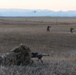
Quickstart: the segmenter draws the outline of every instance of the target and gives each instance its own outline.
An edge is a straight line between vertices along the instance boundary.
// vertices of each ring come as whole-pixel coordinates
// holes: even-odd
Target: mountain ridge
[[[14,17],[37,17],[35,16],[39,17],[37,16],[43,16],[56,17],[76,17],[76,11],[71,10],[67,11],[58,11],[46,10],[47,9],[43,10],[39,10],[35,9],[37,10],[34,10],[30,9],[32,10],[28,9],[0,9],[0,16],[1,16],[5,17],[3,16],[11,17],[9,16]]]

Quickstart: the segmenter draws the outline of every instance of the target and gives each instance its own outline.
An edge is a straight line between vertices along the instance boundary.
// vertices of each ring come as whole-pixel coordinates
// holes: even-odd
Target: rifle
[[[43,62],[41,58],[44,56],[50,56],[48,55],[38,54],[37,52],[33,53],[35,52],[30,53],[32,54],[32,58],[38,58],[39,61],[40,59],[43,65]]]

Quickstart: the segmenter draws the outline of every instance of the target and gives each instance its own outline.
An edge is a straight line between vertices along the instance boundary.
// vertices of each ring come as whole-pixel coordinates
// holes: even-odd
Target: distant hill
[[[76,11],[56,11],[58,12],[47,10],[30,10],[26,9],[28,10],[24,9],[0,9],[0,16],[1,16],[5,17],[3,16],[11,17],[9,16],[14,17],[23,17],[28,16],[26,17],[35,16],[46,16],[59,17],[76,17]]]

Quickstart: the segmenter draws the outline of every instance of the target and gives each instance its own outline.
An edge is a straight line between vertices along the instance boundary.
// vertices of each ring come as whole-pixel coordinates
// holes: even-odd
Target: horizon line
[[[1,11],[2,9],[5,10],[13,10],[11,9],[16,10],[35,10],[33,11],[38,10],[43,10],[50,11],[59,12],[59,11],[63,12],[72,11],[76,11],[76,10],[56,10],[44,9],[30,9],[18,8],[0,8]]]

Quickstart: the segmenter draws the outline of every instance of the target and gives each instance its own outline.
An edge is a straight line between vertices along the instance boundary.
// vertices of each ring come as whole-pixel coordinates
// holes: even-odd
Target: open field
[[[7,75],[76,75],[76,18],[49,18],[51,17],[43,18],[32,18],[28,17],[30,18],[0,18],[0,53],[1,55],[8,52],[15,47],[20,45],[21,43],[26,45],[27,46],[34,52],[38,52],[44,54],[48,54],[51,56],[47,57],[43,57],[44,66],[40,63],[42,62],[37,62],[37,60],[36,59],[32,59],[36,61],[35,62],[32,66],[12,66],[12,68],[5,66],[7,67],[1,66],[0,69],[0,74],[2,75],[6,75],[7,72]],[[50,31],[48,33],[46,29],[49,24],[51,26]],[[70,28],[73,27],[74,29],[73,35],[71,32],[70,34]]]

